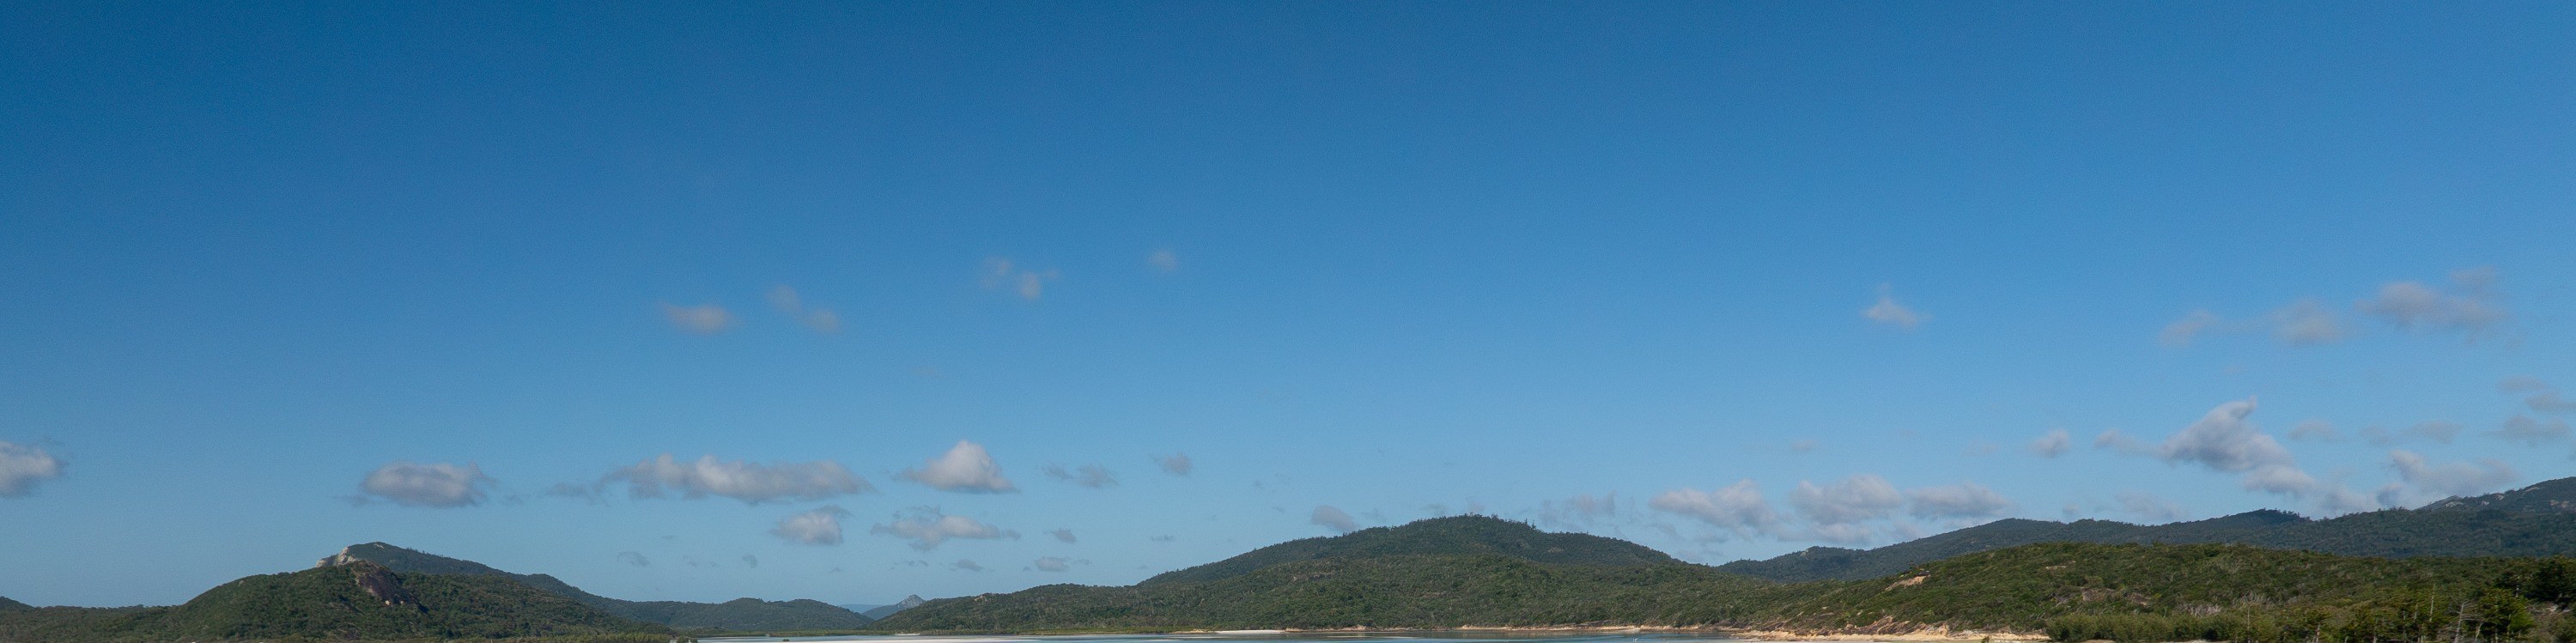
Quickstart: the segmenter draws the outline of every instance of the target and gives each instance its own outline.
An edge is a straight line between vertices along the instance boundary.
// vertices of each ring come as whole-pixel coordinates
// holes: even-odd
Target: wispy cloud
[[[919,468],[903,470],[899,476],[940,490],[967,493],[1006,493],[1018,491],[1013,483],[1001,475],[1000,468],[982,445],[966,440],[962,440],[942,455],[929,460]]]
[[[2499,429],[2484,434],[2489,436],[2530,447],[2537,447],[2543,444],[2565,439],[2570,435],[2570,426],[2567,421],[2559,419],[2539,419],[2523,415],[2516,415],[2505,421]]]
[[[382,466],[366,475],[360,485],[364,495],[355,501],[362,503],[369,498],[385,500],[401,506],[444,508],[466,507],[479,504],[487,497],[486,488],[494,481],[473,464],[431,463],[425,464],[397,461]]]
[[[1747,479],[1712,491],[1703,491],[1688,487],[1667,491],[1649,500],[1649,508],[1695,519],[1744,539],[1759,534],[1777,533],[1780,521],[1777,514],[1763,497],[1759,485]]]
[[[1544,523],[1569,526],[1590,524],[1597,520],[1612,517],[1618,513],[1618,499],[1615,491],[1605,493],[1597,497],[1586,494],[1578,494],[1562,500],[1543,500],[1539,519]],[[1434,514],[1446,514],[1446,506],[1440,506]]]
[[[996,256],[985,259],[981,282],[987,290],[1007,290],[1026,300],[1035,301],[1042,297],[1046,283],[1060,279],[1060,273],[1053,269],[1038,271],[1021,268],[1008,258]]]
[[[1878,298],[1875,303],[1861,311],[1862,316],[1880,325],[1897,327],[1910,330],[1929,320],[1929,316],[1897,302],[1892,295],[1892,285],[1883,284],[1878,287]]]
[[[780,520],[770,533],[792,543],[823,546],[838,545],[844,541],[843,529],[840,519],[851,513],[836,505],[827,505],[813,510],[792,514]]]
[[[2397,471],[2404,483],[2419,492],[2403,503],[2408,504],[2447,497],[2480,495],[2505,487],[2517,479],[2518,475],[2511,467],[2498,460],[2483,459],[2472,462],[2433,463],[2417,454],[2402,450],[2392,450],[2389,454],[2389,466]]]
[[[801,324],[819,333],[830,334],[840,332],[841,320],[838,314],[830,309],[809,307],[795,289],[785,285],[776,285],[767,294],[767,298],[775,309]]]
[[[2073,442],[2070,433],[2064,429],[2052,429],[2029,444],[2028,449],[2033,453],[2045,458],[2054,458],[2069,452],[2073,447]]]
[[[1071,562],[1066,559],[1059,557],[1041,557],[1032,562],[1033,567],[1039,571],[1048,572],[1063,572],[1069,570]]]
[[[1101,465],[1095,464],[1082,465],[1070,470],[1063,466],[1055,464],[1049,464],[1042,468],[1042,473],[1050,478],[1090,488],[1098,489],[1117,485],[1118,481],[1114,474]]]
[[[1310,515],[1310,524],[1325,527],[1339,533],[1349,533],[1360,528],[1354,519],[1348,514],[1342,510],[1328,505],[1318,505]]]
[[[1073,543],[1077,542],[1077,537],[1070,529],[1056,529],[1045,532],[1058,541],[1066,543]]]
[[[62,477],[67,464],[63,459],[52,455],[38,447],[0,441],[0,498],[16,498],[28,496],[42,483]]]
[[[2491,335],[2512,320],[2512,313],[2501,304],[2501,296],[2495,289],[2497,274],[2492,267],[2459,270],[2451,273],[2451,288],[2443,289],[2415,281],[2399,281],[2383,285],[2373,298],[2361,300],[2355,308],[2407,331],[2419,333],[2460,332],[2473,341]]]
[[[1166,273],[1176,272],[1180,267],[1180,259],[1175,251],[1169,248],[1161,248],[1148,253],[1146,257],[1147,264],[1158,271]]]
[[[710,454],[692,462],[678,461],[672,454],[664,454],[609,473],[602,482],[624,481],[632,498],[661,498],[675,491],[685,498],[694,499],[712,496],[731,498],[750,504],[788,500],[822,500],[845,495],[874,492],[873,487],[834,461],[762,464],[721,460]]]
[[[633,551],[621,551],[616,554],[616,558],[621,563],[636,567],[647,567],[651,565],[651,560],[641,553]]]
[[[730,328],[735,322],[734,316],[724,308],[714,304],[706,304],[695,306],[682,306],[664,302],[660,306],[665,315],[673,325],[685,331],[701,334],[715,334]]]
[[[1176,453],[1167,456],[1161,455],[1151,456],[1158,468],[1172,475],[1186,477],[1190,475],[1194,469],[1194,464],[1192,460],[1187,454]]]
[[[944,515],[938,507],[921,506],[898,512],[892,521],[871,526],[870,533],[889,535],[911,540],[913,549],[929,551],[950,539],[1017,539],[1020,535],[1014,531],[1006,530],[964,516]]]
[[[1981,519],[2005,516],[2015,509],[2015,503],[1989,488],[1969,481],[1952,485],[1907,489],[1904,494],[1908,502],[1908,513],[1918,518],[1933,519]]]

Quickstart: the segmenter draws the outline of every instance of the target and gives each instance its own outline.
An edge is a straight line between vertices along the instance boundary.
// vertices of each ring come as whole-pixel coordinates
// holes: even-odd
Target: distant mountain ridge
[[[1358,530],[1341,536],[1300,539],[1258,549],[1220,561],[1160,574],[1142,581],[1139,585],[1214,580],[1239,576],[1281,563],[1328,558],[1364,558],[1409,555],[1498,555],[1537,563],[1624,567],[1680,564],[1678,560],[1657,550],[1626,541],[1588,534],[1544,532],[1524,523],[1477,515],[1464,515],[1421,520],[1398,528],[1382,527]]]
[[[862,615],[874,620],[881,620],[901,611],[922,605],[927,601],[917,595],[909,595],[895,604],[875,606],[865,610],[858,610]]]
[[[2401,558],[2427,556],[2543,556],[2576,554],[2576,501],[2576,477],[2544,482],[2517,490],[2469,498],[2449,498],[2415,510],[2393,509],[2314,520],[2278,510],[2259,510],[2204,520],[2147,526],[2096,519],[2067,523],[2022,519],[2008,519],[1872,549],[1817,547],[1764,560],[1741,560],[1718,566],[1721,570],[1782,582],[1834,579],[1853,580],[1891,575],[1917,565],[1966,554],[2037,543],[2062,542],[2106,543],[2233,544],[2344,555]]]
[[[571,599],[621,617],[684,629],[712,629],[737,631],[834,630],[858,629],[876,620],[846,609],[810,599],[776,601],[742,598],[717,604],[675,601],[631,601],[597,596],[544,574],[517,574],[472,561],[445,557],[373,541],[346,548],[317,562],[319,568],[366,562],[379,564],[395,571],[409,573],[500,577]]]

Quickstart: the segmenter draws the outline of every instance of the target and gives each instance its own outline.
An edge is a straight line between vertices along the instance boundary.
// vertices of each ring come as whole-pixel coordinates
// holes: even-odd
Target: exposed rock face
[[[315,567],[320,568],[353,564],[365,560],[352,555],[351,548],[345,547],[340,552],[323,558],[318,561]]]
[[[379,565],[361,563],[350,565],[356,582],[362,590],[388,607],[410,605],[416,605],[415,599],[400,583],[399,577],[389,570]]]

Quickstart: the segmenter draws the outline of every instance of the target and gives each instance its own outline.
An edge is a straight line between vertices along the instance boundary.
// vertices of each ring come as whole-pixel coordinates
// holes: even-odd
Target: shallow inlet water
[[[1230,632],[1208,633],[1032,636],[931,636],[927,635],[776,637],[714,637],[697,639],[701,643],[853,642],[858,643],[1309,643],[1734,643],[1742,640],[1714,634],[1658,632],[1523,632],[1494,631],[1413,631],[1409,632]]]

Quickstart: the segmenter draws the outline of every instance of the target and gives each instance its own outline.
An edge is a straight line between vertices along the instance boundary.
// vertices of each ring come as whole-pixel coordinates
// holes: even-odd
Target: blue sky
[[[2565,424],[2576,385],[2576,119],[2576,7],[2538,2],[2454,9],[2430,4],[921,4],[267,5],[12,3],[0,16],[0,477],[0,595],[38,604],[169,604],[238,576],[294,569],[350,543],[379,540],[562,578],[601,594],[636,599],[812,598],[851,603],[1135,579],[1283,540],[1470,510],[1626,538],[1706,563],[1832,544],[1873,545],[2006,516],[2166,521],[2276,506],[2321,516],[2508,488],[2576,471]]]

